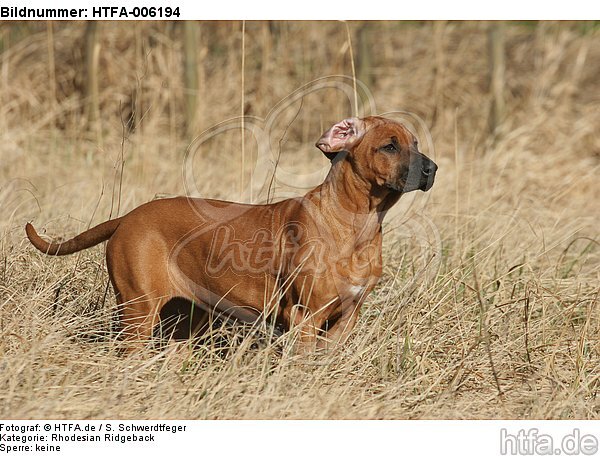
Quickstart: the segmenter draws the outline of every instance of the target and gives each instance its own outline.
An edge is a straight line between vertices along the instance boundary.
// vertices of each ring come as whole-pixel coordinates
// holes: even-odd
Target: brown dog
[[[400,123],[380,117],[344,119],[322,135],[316,146],[333,161],[330,171],[324,182],[304,196],[266,205],[249,205],[223,201],[179,197],[152,201],[117,219],[107,221],[65,242],[49,243],[40,238],[31,224],[26,225],[27,236],[37,249],[50,255],[67,255],[108,240],[106,251],[108,271],[121,311],[122,335],[128,341],[146,341],[151,337],[162,307],[170,300],[184,298],[195,304],[194,310],[205,324],[210,313],[224,314],[249,322],[268,315],[284,330],[298,328],[300,341],[308,348],[343,340],[354,326],[362,303],[381,277],[382,218],[404,193],[416,190],[430,190],[438,166],[418,151],[416,138]]]

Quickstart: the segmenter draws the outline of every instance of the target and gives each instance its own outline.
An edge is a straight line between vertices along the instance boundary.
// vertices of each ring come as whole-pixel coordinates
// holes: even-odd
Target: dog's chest
[[[358,301],[364,297],[367,290],[367,285],[350,285],[346,287],[345,296],[343,296],[343,299]]]

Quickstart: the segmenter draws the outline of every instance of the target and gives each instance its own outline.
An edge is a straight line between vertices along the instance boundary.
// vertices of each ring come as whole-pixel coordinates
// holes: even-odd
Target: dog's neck
[[[314,195],[320,211],[335,219],[342,225],[354,227],[360,226],[365,233],[379,230],[386,212],[400,199],[401,193],[375,185],[357,175],[352,168],[352,164],[346,158],[333,163],[331,168],[324,182],[310,193]]]

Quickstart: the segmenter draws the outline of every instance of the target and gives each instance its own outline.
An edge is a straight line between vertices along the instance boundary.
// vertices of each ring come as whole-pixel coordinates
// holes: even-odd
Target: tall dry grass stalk
[[[506,84],[505,77],[505,56],[504,33],[504,25],[503,21],[496,21],[490,25],[489,36],[489,43],[490,81],[489,85],[492,98],[492,105],[490,117],[490,126],[492,135],[497,135],[506,114],[505,97],[504,93]]]
[[[432,35],[432,23],[370,23],[372,88],[379,112],[403,109],[435,121],[430,130],[440,171],[432,191],[409,204],[407,196],[385,220],[383,279],[366,303],[349,343],[326,356],[294,356],[289,349],[294,334],[273,340],[260,334],[251,337],[240,327],[215,328],[211,343],[195,347],[169,345],[121,358],[115,350],[114,299],[108,286],[101,246],[65,258],[50,258],[35,252],[24,236],[23,225],[31,220],[48,235],[67,238],[110,216],[113,195],[120,195],[121,214],[161,194],[183,194],[182,163],[186,143],[183,30],[170,23],[103,23],[98,35],[98,102],[103,144],[84,132],[85,23],[52,23],[53,56],[49,52],[48,29],[45,23],[7,25],[0,30],[0,208],[0,411],[2,418],[599,418],[600,357],[598,304],[600,276],[599,215],[600,114],[599,103],[600,43],[596,25],[577,23],[505,23],[506,115],[501,136],[493,142],[488,127],[491,99],[488,89],[487,24],[447,22]],[[206,127],[240,114],[241,59],[244,58],[244,114],[266,118],[273,105],[302,85],[332,72],[353,76],[351,55],[343,47],[349,33],[342,22],[246,22],[242,52],[238,23],[201,23],[198,124]],[[333,90],[309,93],[273,119],[272,148],[281,151],[278,167],[294,177],[276,182],[278,190],[303,191],[327,162],[312,145],[328,125],[352,114],[356,104]],[[240,140],[237,128],[212,139],[193,160],[196,192],[206,197],[239,198]],[[142,127],[123,135],[122,110],[131,105],[144,107],[134,115]],[[247,173],[257,157],[254,141],[245,141]],[[147,48],[136,58],[135,34]],[[356,46],[353,55],[360,62],[363,46]],[[54,64],[55,82],[46,76]]]
[[[199,86],[198,88],[199,78],[198,71],[200,63],[198,56],[198,51],[199,35],[198,31],[199,27],[196,21],[185,21],[183,25],[184,27],[184,40],[183,38],[185,68],[184,73],[186,92],[186,121],[187,135],[189,139],[193,139],[197,131],[198,96]]]
[[[353,112],[354,117],[359,115],[358,94],[356,78],[355,60],[354,57],[353,48],[350,29],[347,21],[343,24],[345,24],[347,35],[347,43],[349,51],[350,60],[351,66],[351,72],[352,76],[354,101]]]
[[[241,126],[240,130],[241,138],[241,162],[240,185],[240,195],[245,187],[244,182],[246,163],[245,136],[245,67],[246,45],[245,47],[246,39],[246,21],[242,21],[242,28],[241,33],[242,37],[241,44],[241,90],[240,95],[241,99],[240,108],[240,116]]]

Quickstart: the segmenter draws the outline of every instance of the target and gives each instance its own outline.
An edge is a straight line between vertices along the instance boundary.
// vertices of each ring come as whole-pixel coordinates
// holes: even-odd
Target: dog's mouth
[[[430,189],[432,188],[435,178],[435,171],[433,174],[426,177],[422,178],[418,189],[423,191],[426,192]]]
[[[418,190],[425,191],[429,190],[433,184],[418,184],[420,183],[415,184],[411,182],[400,182],[398,183],[390,183],[386,184],[386,187],[394,192],[400,193],[402,194],[407,193]]]

